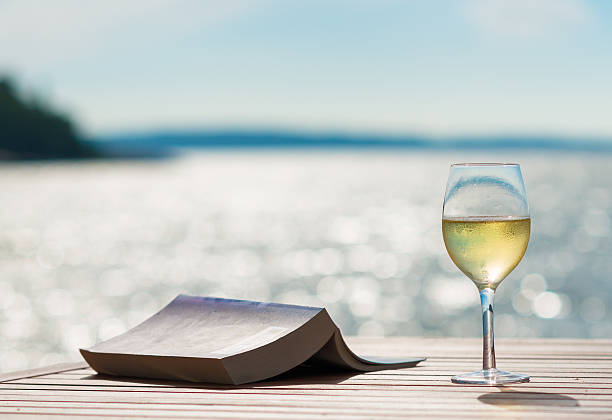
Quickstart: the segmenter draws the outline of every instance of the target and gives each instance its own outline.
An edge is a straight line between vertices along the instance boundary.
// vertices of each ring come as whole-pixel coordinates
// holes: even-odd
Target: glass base
[[[530,378],[528,375],[513,373],[496,369],[482,370],[470,373],[455,376],[451,378],[451,382],[459,384],[469,384],[492,385],[499,385],[512,383],[529,382]]]

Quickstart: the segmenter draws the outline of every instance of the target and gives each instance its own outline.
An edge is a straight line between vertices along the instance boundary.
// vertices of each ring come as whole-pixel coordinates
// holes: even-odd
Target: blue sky
[[[533,133],[612,137],[612,2],[568,0],[297,1],[115,0],[84,2],[73,0],[0,0],[0,73],[12,74],[27,90],[36,91],[75,116],[84,132],[95,135],[128,130],[147,130],[161,128],[256,127],[455,135],[501,133]]]

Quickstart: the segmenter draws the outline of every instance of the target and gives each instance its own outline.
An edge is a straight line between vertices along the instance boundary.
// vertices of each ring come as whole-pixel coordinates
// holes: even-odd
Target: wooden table
[[[92,417],[115,417],[180,418],[187,417],[228,418],[374,418],[381,417],[404,418],[586,418],[612,418],[612,340],[571,340],[565,339],[497,340],[498,368],[532,374],[531,382],[504,387],[469,386],[452,384],[449,379],[453,374],[477,370],[480,366],[481,341],[477,339],[423,338],[398,338],[377,339],[353,338],[348,340],[352,348],[360,353],[384,356],[423,355],[429,359],[416,368],[362,374],[307,372],[288,374],[273,380],[239,387],[130,379],[118,379],[97,375],[82,363],[57,365],[26,371],[0,375],[0,418],[43,416],[55,419],[59,416]]]

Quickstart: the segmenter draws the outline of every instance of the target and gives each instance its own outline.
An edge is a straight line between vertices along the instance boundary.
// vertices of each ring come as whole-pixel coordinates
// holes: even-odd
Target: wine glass
[[[529,376],[496,369],[494,344],[493,321],[493,304],[495,290],[506,276],[515,268],[522,258],[526,250],[530,234],[530,219],[526,193],[519,164],[502,163],[463,163],[451,165],[443,206],[442,223],[443,236],[447,252],[456,266],[468,277],[472,280],[479,290],[482,309],[483,329],[483,370],[452,377],[453,383],[495,385],[529,381]]]

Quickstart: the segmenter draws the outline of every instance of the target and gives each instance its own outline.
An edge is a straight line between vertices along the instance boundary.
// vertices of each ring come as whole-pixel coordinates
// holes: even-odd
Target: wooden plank
[[[470,385],[462,385],[452,384],[449,379],[409,380],[404,381],[398,380],[370,381],[358,379],[350,379],[339,382],[323,383],[316,383],[315,379],[313,384],[303,384],[302,380],[290,381],[281,381],[263,386],[251,387],[255,389],[277,389],[281,388],[318,389],[329,389],[341,387],[358,387],[362,389],[371,389],[396,387],[400,388],[405,387],[428,387],[435,386],[456,388],[459,386],[464,387]],[[542,388],[599,390],[604,393],[607,389],[612,395],[612,383],[579,383],[568,381],[561,383],[557,381],[537,381],[521,384],[520,388]],[[72,386],[75,382],[68,380],[51,380],[45,381],[45,378],[28,378],[6,384],[28,385],[54,387],[65,385]],[[114,380],[90,380],[80,386],[94,386],[120,388],[135,386],[125,383],[120,385]],[[136,386],[152,389],[175,388],[175,384],[152,384],[148,383]],[[193,385],[188,385],[192,389],[222,389],[231,390],[236,388],[214,386],[206,387],[200,387]]]
[[[67,391],[89,394],[94,398],[100,392],[113,392],[118,396],[130,393],[139,393],[146,392],[150,395],[156,395],[160,398],[172,398],[176,395],[234,395],[241,398],[246,398],[251,395],[263,398],[272,398],[276,395],[315,395],[342,398],[347,395],[358,396],[372,396],[384,398],[405,398],[415,396],[435,396],[443,400],[450,395],[465,398],[475,398],[486,392],[480,387],[453,388],[438,386],[416,386],[410,387],[384,386],[377,387],[311,388],[304,389],[300,388],[264,389],[248,390],[233,390],[169,389],[156,390],[139,388],[119,388],[68,387],[52,389],[37,389],[42,391],[60,394]],[[579,399],[587,395],[596,396],[603,400],[612,400],[609,390],[575,388],[543,387],[531,387],[529,388],[513,388],[516,391],[545,394],[560,394]],[[15,392],[25,390],[17,387],[3,390]]]
[[[244,398],[267,398],[271,395],[325,397],[346,397],[355,396],[359,398],[410,398],[414,396],[426,396],[430,395],[447,394],[449,398],[462,398],[468,395],[480,394],[484,392],[494,392],[485,387],[469,388],[459,390],[432,386],[420,390],[413,387],[398,388],[391,391],[379,388],[371,389],[365,389],[361,387],[349,387],[326,389],[313,388],[307,389],[302,388],[226,390],[171,389],[128,388],[90,387],[82,388],[76,387],[43,388],[27,387],[17,387],[0,389],[0,398],[11,397],[17,395],[56,395],[71,396],[102,395],[116,398],[121,394],[127,397],[136,396],[149,396],[153,398],[167,398],[171,399],[190,398],[206,398],[225,395],[240,395]],[[610,392],[603,392],[591,389],[578,388],[574,389],[567,389],[561,393],[565,395],[574,395],[605,400],[612,400]],[[510,388],[510,390],[504,389],[498,391],[509,395],[530,394],[544,396],[541,392],[536,394],[532,389]]]
[[[114,395],[116,399],[123,395],[151,396],[157,398],[171,399],[180,398],[206,398],[225,395],[234,395],[243,398],[265,399],[280,395],[291,396],[299,398],[306,395],[314,397],[318,396],[328,398],[342,398],[349,396],[364,398],[374,397],[379,398],[399,398],[426,397],[430,396],[438,398],[446,396],[450,398],[474,398],[483,394],[484,390],[480,389],[467,389],[455,390],[436,387],[416,387],[405,389],[357,389],[353,388],[335,389],[299,389],[267,390],[255,391],[251,390],[231,392],[213,391],[195,391],[191,390],[183,391],[144,391],[140,389],[123,389],[119,390],[107,389],[84,389],[34,390],[30,389],[26,390],[19,389],[5,390],[5,392],[34,391],[54,395],[89,395],[95,399],[97,395]],[[564,389],[554,388],[535,387],[515,390],[508,395],[519,395],[518,392],[542,396],[549,395],[553,397],[557,395],[564,395],[580,399],[588,397],[607,401],[612,400],[610,393],[597,390]]]
[[[75,393],[23,393],[4,395],[0,396],[1,401],[61,401],[70,402],[83,401],[89,403],[100,402],[133,403],[200,404],[204,403],[250,405],[254,404],[265,405],[281,403],[287,405],[297,404],[298,405],[318,403],[343,406],[348,405],[354,406],[374,404],[410,405],[414,402],[435,404],[440,402],[441,393],[408,393],[397,399],[398,395],[364,394],[356,394],[346,393],[341,395],[337,393],[311,394],[273,394],[269,395],[249,394],[175,394],[159,396],[146,393],[129,393],[117,394],[102,391],[91,394],[79,392]],[[445,402],[451,405],[472,405],[481,397],[485,402],[500,401],[508,402],[518,405],[532,405],[536,404],[544,405],[593,406],[608,407],[612,406],[612,400],[598,395],[584,395],[575,398],[567,394],[541,393],[533,392],[490,393],[486,391],[471,395],[448,393]]]
[[[78,362],[74,363],[61,363],[48,366],[1,374],[0,375],[0,383],[22,378],[29,378],[54,373],[82,369],[88,365],[84,362]]]
[[[25,413],[30,414],[53,414],[65,416],[72,415],[89,415],[123,417],[133,416],[140,417],[163,417],[170,418],[209,417],[210,415],[239,418],[269,418],[273,417],[296,418],[382,418],[407,418],[427,415],[442,418],[454,417],[457,412],[456,408],[446,409],[437,407],[433,409],[429,407],[417,407],[410,409],[394,410],[390,408],[385,408],[368,411],[352,409],[341,409],[337,410],[309,408],[281,407],[277,408],[261,407],[251,407],[247,409],[230,407],[217,407],[213,406],[191,410],[184,408],[172,410],[168,409],[164,410],[152,408],[69,407],[53,406],[41,407],[0,407],[0,413],[5,414]],[[543,407],[532,409],[513,408],[509,413],[502,409],[481,408],[475,405],[475,408],[461,408],[461,414],[473,417],[478,415],[493,418],[508,417],[513,418],[538,417],[550,418],[565,414],[571,414],[571,418],[582,418],[589,416],[600,419],[610,413],[605,409],[583,409],[579,408],[571,410],[566,407],[555,408]]]
[[[97,415],[93,414],[57,413],[52,414],[46,413],[31,413],[23,411],[15,412],[0,412],[2,419],[16,419],[55,420],[59,418],[80,419],[120,419],[129,418],[166,419],[189,418],[204,418],[201,413],[180,416],[156,415],[149,413],[145,416],[136,414],[125,413]],[[398,418],[424,419],[429,420],[433,418],[449,419],[489,419],[493,418],[508,419],[527,418],[523,413],[509,412],[458,413],[440,412],[433,410],[425,410],[421,412],[412,412]],[[248,418],[259,419],[288,419],[287,414],[263,413],[206,413],[205,418],[215,420],[244,419]],[[354,415],[350,416],[342,415],[329,416],[328,414],[318,415],[302,415],[296,414],[289,417],[293,419],[348,419],[346,420],[381,418],[383,416]],[[609,418],[600,414],[585,414],[578,416],[574,413],[555,412],[554,415],[555,419],[591,418],[596,419]],[[529,418],[548,419],[552,416],[549,412],[538,413],[529,413]]]
[[[377,382],[395,383],[410,382],[414,381],[419,382],[427,382],[443,380],[447,380],[453,373],[449,371],[443,375],[436,371],[434,372],[428,372],[398,375],[372,374],[365,374],[343,380],[341,383],[346,384],[352,383],[352,381]],[[604,376],[572,378],[568,378],[567,375],[547,376],[539,375],[531,378],[530,383],[556,383],[579,384],[583,383],[594,384],[610,384],[612,376]],[[69,375],[63,375],[50,375],[39,379],[47,381],[51,381],[55,379],[68,380],[81,380],[86,381],[89,377],[76,377]],[[172,386],[172,383],[167,384]]]
[[[393,378],[397,377],[416,378],[424,375],[437,376],[451,376],[461,372],[454,368],[450,368],[446,367],[441,369],[431,368],[415,368],[410,370],[396,371],[383,371],[372,373],[364,373],[359,376],[363,378],[378,377],[389,377]],[[579,378],[566,372],[547,370],[537,374],[537,378],[560,378],[579,379]],[[592,372],[587,372],[581,371],[579,377],[582,378],[612,378],[612,373],[607,373],[598,371]],[[73,379],[84,379],[89,377],[93,378],[95,374],[87,374],[85,375],[67,372],[60,378],[65,379],[75,378]],[[532,369],[529,369],[529,373],[533,376],[534,373]],[[324,378],[331,376],[320,376]]]
[[[217,404],[213,403],[205,404],[156,404],[118,403],[98,402],[87,404],[67,402],[21,402],[17,404],[6,404],[0,403],[0,411],[12,412],[11,410],[21,409],[33,412],[98,413],[136,412],[179,415],[185,413],[229,412],[240,413],[249,413],[258,412],[275,413],[320,415],[325,414],[332,415],[336,414],[353,415],[363,414],[401,417],[411,412],[423,412],[431,407],[431,402],[424,402],[415,401],[409,406],[401,406],[392,404],[360,405],[333,406],[329,405],[321,406],[303,404],[291,406],[278,404],[274,405],[261,405]],[[579,405],[512,405],[512,409],[516,412],[547,412],[551,413],[566,412],[570,410],[576,414],[580,413],[603,414],[609,411],[609,407],[583,407]],[[498,406],[482,404],[462,405],[446,404],[436,407],[436,411],[451,413],[458,411],[476,413],[502,411],[504,406]]]
[[[18,394],[12,396],[6,395],[0,396],[0,404],[9,405],[19,402],[42,403],[61,403],[81,405],[100,404],[139,404],[181,406],[217,405],[248,406],[255,404],[262,406],[285,406],[306,407],[323,404],[330,407],[352,407],[361,406],[368,408],[389,405],[390,399],[373,396],[358,396],[348,395],[341,397],[322,395],[305,395],[297,396],[280,394],[264,398],[254,395],[237,398],[233,394],[215,395],[184,396],[168,398],[155,397],[145,393],[137,395],[112,395],[112,392],[104,394],[96,394],[93,400],[90,395],[76,394],[69,395],[45,394],[32,395]],[[531,406],[538,405],[573,407],[597,407],[612,408],[612,400],[593,397],[583,399],[580,403],[575,399],[563,394],[550,394],[527,392],[514,392],[510,393],[498,392],[489,393],[485,392],[480,394],[478,398],[488,404],[497,405]],[[439,397],[435,395],[408,395],[403,398],[394,400],[392,406],[396,408],[409,408],[421,404],[430,405],[439,402]],[[445,407],[461,408],[461,406],[470,406],[474,405],[474,400],[456,396],[445,401]]]
[[[205,416],[201,413],[164,415],[153,413],[106,413],[102,414],[84,413],[48,413],[20,411],[20,413],[0,411],[2,418],[34,418],[38,420],[43,418],[56,420],[58,418],[82,419],[101,418],[139,418],[155,419],[200,418]],[[205,418],[210,419],[243,419],[247,418],[260,419],[336,419],[341,420],[382,418],[381,416],[364,415],[360,414],[352,415],[335,415],[331,416],[327,414],[317,415],[310,414],[306,415],[295,413],[288,417],[287,413],[242,413],[206,413]],[[418,412],[411,412],[397,418],[425,419],[440,418],[467,419],[489,419],[493,418],[510,419],[525,418],[525,416],[515,412],[499,413],[459,413],[439,412],[435,410],[425,410]],[[565,419],[577,419],[577,413],[562,413],[554,413],[554,418]],[[546,412],[540,413],[529,413],[529,418],[548,419],[552,416]],[[579,418],[602,418],[601,413],[590,415],[582,414]]]

